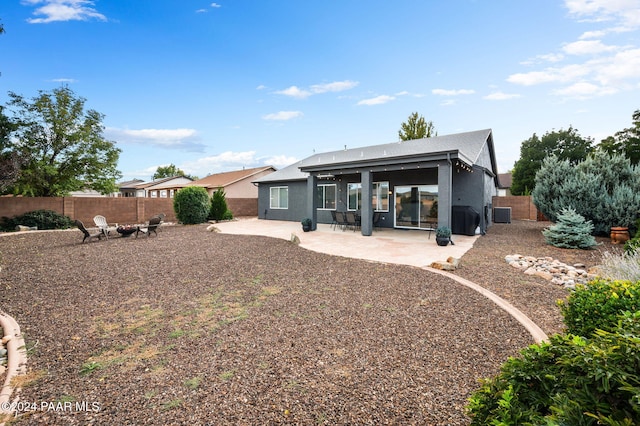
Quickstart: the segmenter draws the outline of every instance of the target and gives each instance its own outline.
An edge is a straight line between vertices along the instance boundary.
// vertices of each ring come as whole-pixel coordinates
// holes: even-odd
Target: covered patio
[[[267,221],[254,218],[250,218],[214,224],[222,233],[246,235],[260,235],[289,240],[294,233],[300,240],[300,246],[313,251],[333,255],[394,264],[408,265],[418,267],[425,267],[438,260],[445,260],[450,256],[459,258],[472,247],[478,236],[453,235],[452,239],[455,244],[442,247],[437,245],[433,234],[430,238],[428,233],[415,230],[384,228],[373,230],[371,236],[363,236],[359,231],[335,229],[329,224],[319,223],[315,232],[303,232],[299,222],[271,220]]]

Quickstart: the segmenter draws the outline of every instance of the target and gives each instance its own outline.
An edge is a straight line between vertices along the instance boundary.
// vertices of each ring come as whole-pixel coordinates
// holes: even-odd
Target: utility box
[[[511,207],[495,207],[493,210],[493,219],[494,223],[511,223]]]

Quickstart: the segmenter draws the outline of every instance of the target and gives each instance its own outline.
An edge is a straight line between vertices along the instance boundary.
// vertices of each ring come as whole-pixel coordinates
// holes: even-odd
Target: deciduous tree
[[[23,160],[20,174],[12,189],[12,193],[30,196],[63,196],[73,191],[89,188],[104,193],[114,192],[117,188],[115,182],[121,175],[116,166],[121,150],[116,147],[114,142],[106,140],[103,136],[104,127],[102,123],[104,115],[92,109],[85,110],[85,99],[77,96],[69,87],[61,87],[50,92],[40,91],[38,96],[30,100],[9,91],[11,100],[8,105],[12,108],[14,121],[18,126],[13,136],[11,152],[17,153]]]
[[[631,127],[616,133],[615,136],[611,136],[601,141],[599,148],[611,154],[619,153],[625,155],[634,165],[640,163],[640,110],[637,110],[633,113],[632,118],[633,122]]]
[[[531,138],[522,142],[520,150],[520,159],[515,163],[513,171],[511,191],[513,195],[526,195],[534,189],[536,173],[540,168],[544,159],[551,155],[555,155],[561,160],[567,160],[574,164],[585,159],[589,153],[593,151],[592,138],[584,138],[571,126],[566,130],[547,132],[540,138],[534,133]]]

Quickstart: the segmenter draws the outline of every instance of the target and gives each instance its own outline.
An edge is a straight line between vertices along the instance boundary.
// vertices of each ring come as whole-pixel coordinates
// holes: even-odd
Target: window
[[[361,183],[349,183],[347,186],[348,191],[347,197],[348,195],[348,199],[347,210],[360,210],[361,206]]]
[[[389,182],[374,182],[372,185],[372,204],[375,211],[389,212]],[[361,199],[362,197],[361,192],[362,188],[361,183],[348,183],[348,210],[361,210]]]
[[[167,190],[163,190],[159,191],[160,193],[160,198],[167,198]]]
[[[336,210],[336,195],[337,193],[336,188],[336,184],[321,184],[317,186],[318,209],[325,210]]]
[[[274,187],[270,188],[270,208],[275,209],[288,209],[288,187]]]
[[[157,196],[157,192],[155,191],[150,191],[150,197],[152,198],[156,198]]]
[[[172,189],[170,190],[169,191],[169,196],[170,198],[174,198],[174,190]]]
[[[372,203],[373,205],[374,211],[385,212],[389,212],[389,182],[374,182],[373,185]]]

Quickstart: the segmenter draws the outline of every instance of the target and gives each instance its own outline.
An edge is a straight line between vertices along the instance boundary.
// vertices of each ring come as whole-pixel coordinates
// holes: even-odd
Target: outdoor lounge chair
[[[160,225],[161,219],[159,216],[153,216],[149,221],[148,225],[143,227],[138,227],[136,231],[136,239],[140,233],[147,235],[149,238],[151,235],[151,233],[155,233],[157,237],[157,229]]]
[[[109,226],[105,217],[101,215],[96,215],[93,219],[95,224],[107,239],[109,237],[111,230],[116,230],[116,227],[109,227]]]
[[[90,233],[88,229],[84,226],[83,222],[79,220],[75,220],[75,223],[78,228],[78,229],[82,231],[84,236],[82,242],[83,243],[87,240],[90,242],[92,238],[96,238],[96,236],[99,240],[103,237],[104,233],[100,230],[99,230],[93,233]]]
[[[360,221],[359,216],[358,216],[353,212],[349,211],[345,213],[346,224],[346,228],[347,228],[353,229],[354,233],[359,227],[360,229]],[[343,230],[345,229],[344,227]]]

